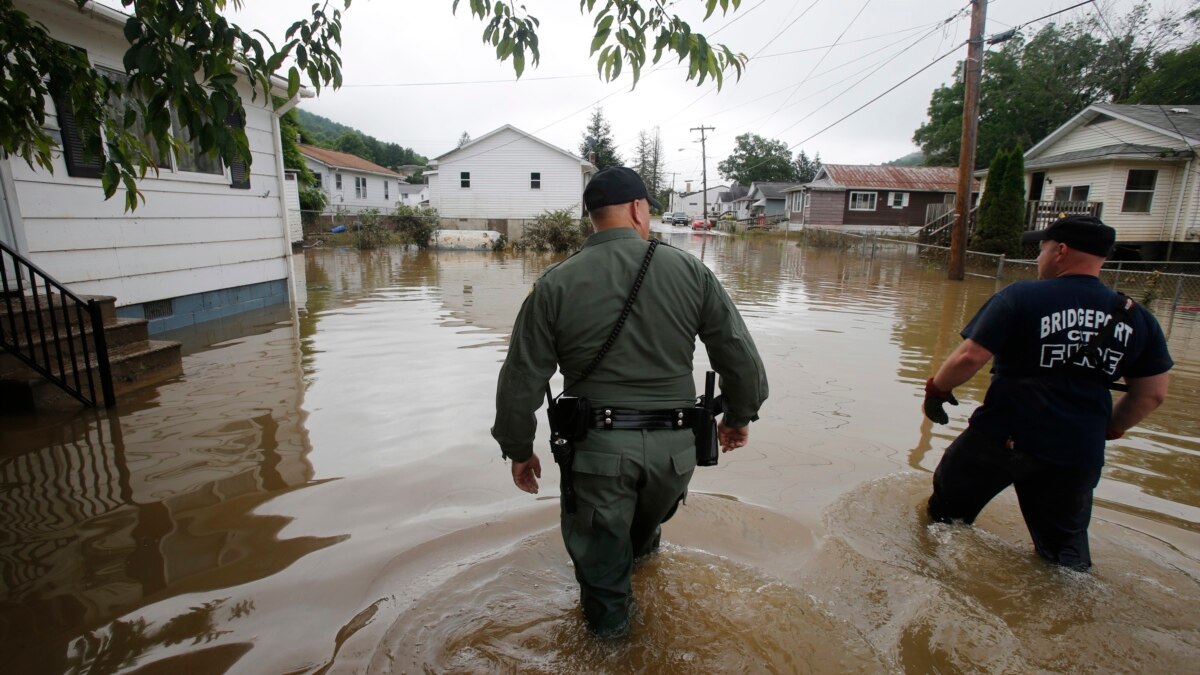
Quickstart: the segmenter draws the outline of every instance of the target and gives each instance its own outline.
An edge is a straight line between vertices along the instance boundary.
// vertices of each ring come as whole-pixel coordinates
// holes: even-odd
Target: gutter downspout
[[[296,281],[292,265],[292,250],[288,221],[285,172],[282,150],[282,137],[280,118],[298,104],[300,98],[312,98],[314,93],[302,87],[298,95],[290,99],[272,112],[272,128],[278,197],[280,208],[280,222],[282,230],[282,245],[281,257],[287,273],[289,303],[292,307],[293,323],[296,323],[298,308],[295,301],[297,296],[295,286]]]
[[[0,240],[5,242],[22,255],[28,255],[28,244],[25,237],[23,221],[11,168],[11,156],[0,156]]]
[[[1190,179],[1190,173],[1194,159],[1189,159],[1186,165],[1180,186],[1181,188],[1177,200],[1175,211],[1176,211],[1166,254],[1166,261],[1170,261],[1173,248],[1182,214],[1184,195],[1188,193],[1188,187]]]

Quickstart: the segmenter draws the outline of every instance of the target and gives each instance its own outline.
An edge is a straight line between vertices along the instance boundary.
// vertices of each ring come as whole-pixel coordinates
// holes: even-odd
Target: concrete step
[[[35,338],[39,331],[39,319],[43,329],[48,333],[55,322],[61,329],[66,322],[75,325],[80,324],[79,316],[74,303],[68,299],[64,309],[63,297],[56,293],[48,297],[43,292],[35,296],[0,293],[0,335],[13,335],[27,339],[31,333]],[[104,325],[108,325],[117,321],[114,296],[83,295],[78,297],[84,301],[95,300],[99,304]],[[90,318],[85,308],[82,312],[82,325],[90,325]]]
[[[119,402],[123,394],[159,384],[182,374],[181,344],[177,342],[146,340],[108,350],[116,395]],[[79,406],[79,402],[46,378],[39,376],[30,378],[19,377],[0,380],[0,410],[59,409]],[[103,399],[100,392],[98,370],[93,363],[89,366],[97,385],[97,397]],[[80,380],[86,382],[86,375],[81,373]]]
[[[73,345],[77,363],[83,364],[83,343],[87,342],[88,353],[95,351],[90,325],[83,326],[81,331],[79,327],[71,326],[73,333],[70,340],[67,336],[67,329],[60,323],[58,339],[42,340],[35,339],[32,347],[26,342],[27,336],[23,333],[19,335],[16,350],[40,363],[48,357],[51,364],[57,367],[60,356],[64,364],[71,364],[71,349]],[[148,340],[148,321],[144,319],[118,318],[104,328],[105,338],[110,351],[131,344]],[[0,378],[7,378],[17,373],[34,372],[14,354],[0,350]]]

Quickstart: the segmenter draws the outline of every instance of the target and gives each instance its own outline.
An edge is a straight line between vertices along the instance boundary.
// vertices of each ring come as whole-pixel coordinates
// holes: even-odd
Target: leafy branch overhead
[[[288,28],[279,44],[259,30],[246,31],[223,16],[226,9],[241,7],[243,0],[119,0],[128,16],[123,31],[128,45],[118,70],[97,66],[83,49],[60,42],[14,3],[30,0],[0,0],[0,65],[0,120],[0,150],[51,172],[59,142],[46,123],[47,99],[53,99],[55,115],[69,117],[80,137],[71,139],[92,177],[99,177],[107,200],[124,187],[126,209],[135,209],[144,198],[138,187],[139,180],[173,166],[171,157],[185,154],[215,166],[241,167],[247,175],[252,158],[245,130],[247,118],[242,95],[271,102],[283,90],[290,101],[307,85],[317,91],[342,84],[342,14],[352,0],[320,0]],[[595,34],[591,50],[603,79],[615,80],[627,64],[636,83],[648,58],[656,64],[666,50],[689,64],[688,79],[702,83],[710,77],[720,86],[730,68],[740,77],[747,60],[722,45],[713,45],[657,0],[581,0],[581,11],[594,17]],[[468,0],[473,15],[487,22],[483,40],[495,47],[498,60],[511,62],[519,78],[528,61],[537,66],[539,21],[511,2]],[[704,0],[708,15],[736,10],[741,0]],[[98,11],[85,0],[72,0],[80,10]]]
[[[666,51],[676,53],[679,63],[688,63],[687,80],[695,80],[698,86],[711,78],[721,88],[726,73],[732,69],[739,79],[748,59],[742,54],[736,54],[723,44],[710,44],[704,35],[692,32],[691,26],[677,15],[668,12],[663,2],[640,2],[636,0],[580,0],[580,10],[587,15],[593,15],[594,34],[590,46],[590,55],[596,58],[597,73],[607,82],[617,79],[627,64],[635,87],[647,62],[657,65]],[[524,73],[527,57],[536,66],[540,59],[537,33],[540,23],[538,19],[526,13],[523,6],[518,10],[511,1],[467,0],[472,15],[486,22],[482,40],[495,48],[497,58],[502,61],[511,60],[518,79]],[[700,0],[706,7],[705,21],[719,8],[724,15],[738,8],[742,0]],[[453,9],[457,10],[461,0],[454,0]]]

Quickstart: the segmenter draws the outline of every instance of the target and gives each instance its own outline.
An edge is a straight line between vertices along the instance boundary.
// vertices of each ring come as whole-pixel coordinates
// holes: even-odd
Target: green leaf
[[[590,54],[594,54],[607,40],[611,32],[607,30],[603,30],[597,32],[592,41],[591,45]]]
[[[517,78],[520,79],[525,67],[525,58],[523,49],[517,48],[513,53],[513,63]]]
[[[300,87],[300,75],[298,69],[295,67],[290,67],[288,75],[288,85],[287,94],[289,99],[293,98],[298,94]]]

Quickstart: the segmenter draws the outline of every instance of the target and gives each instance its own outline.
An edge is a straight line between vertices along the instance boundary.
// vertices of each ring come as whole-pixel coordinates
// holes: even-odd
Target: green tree
[[[804,183],[810,182],[815,178],[821,167],[821,161],[819,152],[810,160],[803,148],[797,155],[795,160],[796,174],[794,180]]]
[[[1020,237],[1024,227],[1024,167],[1022,150],[1018,147],[1010,151],[1002,150],[998,151],[991,162],[987,179],[987,187],[977,211],[976,225],[971,238],[971,250],[1015,256],[1020,254]]]
[[[790,150],[786,142],[769,139],[750,132],[736,136],[734,150],[730,156],[718,164],[718,169],[723,178],[745,185],[756,181],[760,182],[797,181],[797,166],[793,163]]]
[[[633,167],[642,178],[650,194],[657,195],[662,191],[662,180],[661,163],[663,154],[661,138],[659,128],[655,127],[652,131],[643,130],[639,131]]]
[[[1181,36],[1179,14],[1169,11],[1153,19],[1146,4],[1134,7],[1126,16],[1106,24],[1095,18],[1061,24],[1048,24],[1029,39],[1020,36],[985,54],[979,111],[979,126],[976,155],[978,168],[1002,148],[1033,145],[1095,101],[1123,101],[1135,90],[1138,82],[1151,74],[1148,63]],[[927,122],[914,131],[913,139],[921,148],[929,165],[957,165],[961,138],[964,92],[961,61],[951,82],[935,90],[930,99]]]
[[[1200,101],[1200,42],[1185,49],[1163,53],[1156,57],[1151,72],[1138,82],[1128,102],[1143,104],[1194,104]]]
[[[375,161],[374,154],[361,134],[356,131],[345,131],[335,141],[333,145],[336,150],[348,153],[373,162]]]
[[[471,142],[471,137],[467,131],[463,131],[458,140],[456,148],[461,148]]]
[[[0,150],[51,171],[55,141],[46,130],[46,102],[50,95],[69,108],[82,132],[85,155],[100,162],[104,195],[109,199],[124,185],[126,208],[134,209],[142,197],[136,182],[157,167],[158,149],[195,141],[203,151],[226,162],[253,162],[244,128],[245,112],[235,85],[241,77],[250,80],[257,96],[271,97],[274,77],[287,82],[287,98],[293,98],[305,82],[317,89],[341,86],[341,16],[352,0],[330,0],[312,4],[310,12],[292,24],[279,44],[228,21],[222,13],[242,0],[119,0],[129,15],[123,33],[129,44],[122,61],[126,72],[115,76],[95,68],[82,51],[59,41],[8,0],[0,0],[0,53],[5,54],[4,85],[0,90]],[[581,1],[581,12],[592,18],[595,32],[589,48],[601,78],[612,81],[628,66],[635,85],[646,62],[657,63],[667,51],[689,66],[686,77],[700,85],[712,77],[720,87],[729,71],[740,77],[747,58],[720,44],[712,44],[662,3],[635,0]],[[511,63],[518,78],[523,74],[527,58],[535,65],[539,62],[538,19],[512,3],[469,0],[470,13],[485,24],[482,39],[494,47],[497,59]],[[741,0],[704,0],[707,19],[719,7],[724,14],[737,8]],[[82,12],[91,0],[74,0]],[[171,128],[175,117],[183,128]]]
[[[581,156],[586,159],[594,152],[593,164],[599,170],[613,166],[622,166],[622,161],[617,153],[612,135],[611,127],[603,115],[602,108],[598,107],[593,110],[592,115],[584,132],[580,147]]]

